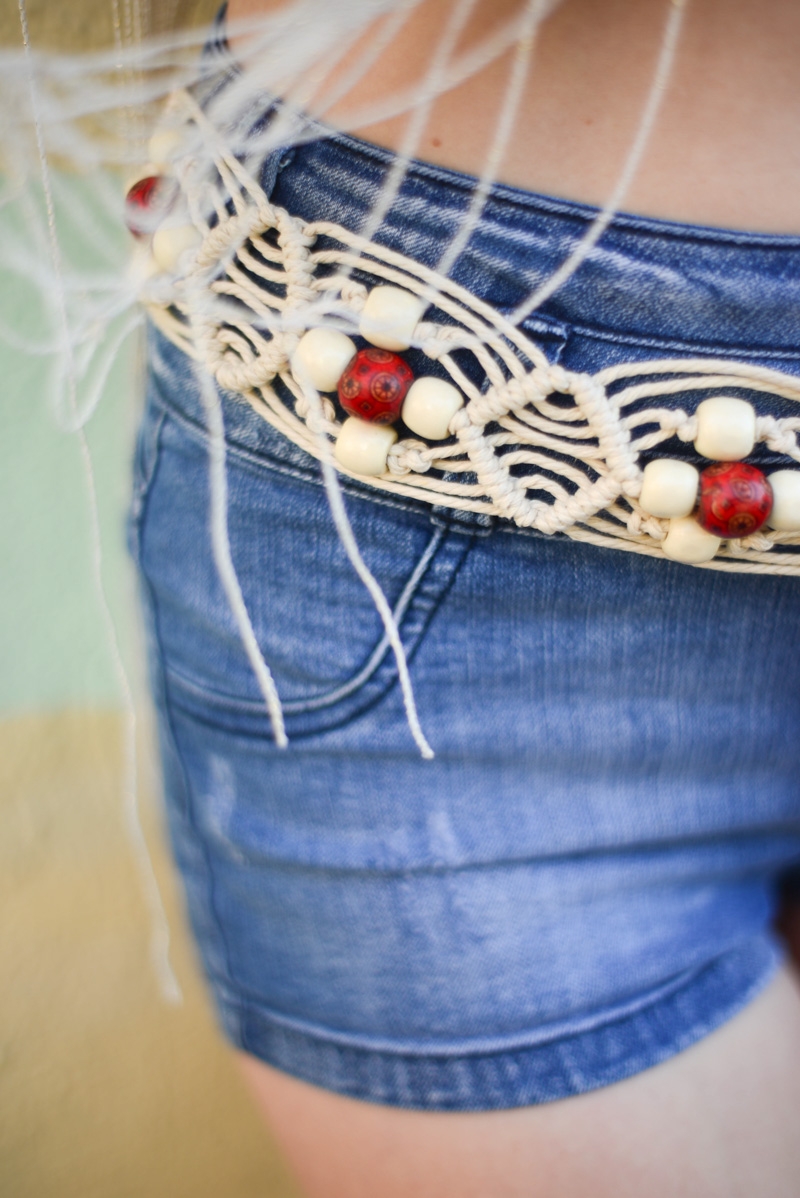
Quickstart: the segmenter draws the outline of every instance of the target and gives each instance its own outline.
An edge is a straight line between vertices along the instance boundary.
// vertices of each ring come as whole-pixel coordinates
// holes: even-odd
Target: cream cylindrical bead
[[[442,440],[448,436],[450,422],[455,413],[464,405],[464,399],[460,391],[452,384],[442,379],[432,376],[424,376],[419,378],[411,385],[402,408],[402,419],[410,430],[429,440]]]
[[[161,268],[154,258],[150,246],[145,242],[140,242],[135,248],[131,257],[129,269],[130,277],[139,285],[143,284],[149,279],[162,273]]]
[[[751,404],[739,398],[727,396],[717,396],[702,401],[696,410],[697,434],[694,444],[696,451],[702,456],[713,461],[727,462],[740,460],[747,457],[753,450],[756,433],[756,414]]]
[[[687,564],[699,564],[710,560],[714,557],[721,545],[721,538],[709,533],[698,524],[692,517],[672,518],[667,535],[662,543],[663,553],[670,559]]]
[[[369,292],[360,318],[359,333],[374,346],[397,352],[407,349],[412,343],[414,331],[425,309],[425,302],[406,290],[390,285],[378,285]]]
[[[774,472],[767,477],[773,493],[773,505],[766,523],[777,531],[800,531],[800,471],[784,469]]]
[[[183,257],[188,251],[196,251],[202,243],[202,234],[191,224],[171,226],[167,224],[159,227],[153,235],[152,246],[153,257],[162,271],[169,273],[176,273]]]
[[[356,474],[371,476],[381,476],[386,470],[388,452],[399,436],[391,425],[381,425],[364,421],[352,416],[344,421],[337,438],[334,449],[335,456],[340,465]]]
[[[689,463],[674,459],[658,459],[650,462],[644,468],[639,502],[644,511],[650,515],[661,518],[684,517],[689,515],[696,505],[699,485],[699,471]]]
[[[291,363],[293,372],[298,379],[305,377],[319,392],[331,392],[336,390],[340,378],[344,370],[356,353],[356,347],[352,339],[339,330],[321,327],[308,330],[301,338],[292,356]]]
[[[152,163],[157,167],[159,172],[169,171],[179,151],[183,141],[182,136],[176,128],[167,126],[155,131],[148,141],[148,156]]]

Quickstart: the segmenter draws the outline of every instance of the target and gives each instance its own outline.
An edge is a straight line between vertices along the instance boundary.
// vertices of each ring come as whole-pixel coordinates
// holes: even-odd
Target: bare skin
[[[280,1074],[250,1057],[241,1058],[242,1070],[309,1198],[573,1198],[795,1198],[800,1191],[800,986],[787,968],[746,1009],[698,1044],[645,1073],[587,1095],[539,1107],[479,1114],[432,1114],[397,1110],[344,1099]],[[651,142],[623,206],[630,211],[693,223],[781,233],[800,234],[800,69],[800,5],[794,0],[690,0],[673,74]],[[497,173],[503,182],[600,205],[611,193],[627,152],[652,74],[666,11],[665,0],[565,0],[541,31],[510,148]],[[451,9],[448,0],[425,0],[388,51],[343,102],[326,107],[324,84],[310,105],[332,123],[392,149],[402,144],[407,117],[353,126],[349,114],[423,79],[431,51]],[[478,175],[484,163],[511,59],[510,54],[436,101],[415,156]],[[478,6],[459,44],[459,53],[477,43],[518,9],[518,0],[487,0]],[[230,0],[230,21],[275,8],[274,0]],[[800,918],[787,914],[784,929],[800,955]]]
[[[800,6],[793,0],[689,0],[672,77],[651,140],[623,207],[630,211],[693,223],[775,232],[800,233],[800,140],[796,135],[800,114]],[[610,197],[632,139],[652,76],[668,7],[667,0],[564,0],[541,28],[510,146],[497,174],[503,181],[544,193],[600,204]],[[344,100],[327,109],[324,84],[310,107],[323,111],[326,120],[392,149],[402,144],[408,117],[351,127],[349,115],[422,81],[453,0],[424,0],[387,51]],[[437,100],[415,156],[479,175],[494,137],[496,118],[512,59],[510,51],[497,62]],[[455,55],[481,42],[520,9],[519,0],[484,0],[467,26]],[[230,0],[230,22],[277,6],[274,0]]]
[[[797,1134],[800,1094],[800,991],[796,978],[785,971],[739,1016],[678,1056],[616,1085],[574,1098],[534,1108],[476,1114],[426,1113],[396,1110],[342,1098],[285,1076],[248,1057],[241,1057],[242,1072],[309,1198],[535,1198],[724,1198],[796,1198],[800,1184],[800,1138]]]

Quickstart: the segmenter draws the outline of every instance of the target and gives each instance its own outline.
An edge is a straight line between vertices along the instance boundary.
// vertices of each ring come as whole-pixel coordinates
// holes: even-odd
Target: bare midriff
[[[644,157],[622,203],[624,210],[690,223],[782,233],[800,233],[800,4],[794,0],[688,0],[672,72]],[[501,181],[542,193],[603,205],[612,193],[623,168],[653,78],[670,0],[563,0],[538,30],[511,138],[496,174]],[[402,146],[408,129],[409,113],[370,121],[369,112],[392,96],[422,87],[438,42],[453,9],[453,0],[423,0],[379,57],[342,99],[327,102],[341,71],[348,70],[379,29],[377,23],[331,72],[308,105],[327,122],[393,150]],[[433,104],[413,156],[472,174],[480,174],[493,141],[514,53],[512,47],[478,73],[440,95]],[[486,41],[521,10],[519,0],[478,0],[453,53],[458,58]],[[229,0],[229,23],[283,7],[274,0]],[[237,55],[247,60],[247,39],[233,42]]]

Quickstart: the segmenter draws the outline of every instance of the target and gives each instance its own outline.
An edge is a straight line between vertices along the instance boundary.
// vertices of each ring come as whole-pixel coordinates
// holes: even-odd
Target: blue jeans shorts
[[[662,1062],[730,1019],[765,986],[782,958],[770,926],[780,882],[800,861],[800,584],[794,578],[724,573],[531,533],[500,521],[395,497],[345,478],[346,505],[361,552],[394,608],[407,653],[421,722],[437,756],[423,761],[408,731],[394,660],[374,606],[339,544],[316,463],[232,394],[224,394],[231,552],[254,629],[283,701],[290,746],[279,750],[214,566],[209,535],[208,442],[196,375],[181,351],[153,332],[147,405],[138,446],[132,532],[149,622],[169,824],[195,934],[224,1029],[233,1044],[290,1074],[348,1096],[403,1107],[475,1111],[541,1103],[605,1086]],[[705,354],[800,371],[800,239],[704,229],[622,215],[573,278],[524,324],[529,336],[569,369],[592,372],[617,361]],[[497,185],[452,275],[475,294],[506,313],[561,262],[594,213],[583,206]],[[345,135],[274,152],[264,166],[264,190],[293,214],[359,228],[392,161],[388,153]],[[473,179],[417,162],[411,169],[376,239],[434,267],[469,204]]]

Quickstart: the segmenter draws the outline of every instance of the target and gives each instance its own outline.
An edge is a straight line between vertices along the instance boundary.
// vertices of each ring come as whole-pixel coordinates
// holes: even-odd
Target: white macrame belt
[[[182,93],[173,102],[214,147],[214,166],[220,182],[215,190],[190,158],[179,175],[191,216],[203,242],[188,273],[179,279],[156,279],[144,287],[142,297],[156,326],[175,344],[204,366],[220,387],[243,397],[266,421],[310,455],[333,462],[332,448],[341,426],[330,398],[312,404],[290,370],[291,355],[305,330],[324,324],[355,332],[369,290],[351,276],[354,268],[416,294],[447,321],[424,320],[416,327],[413,345],[445,370],[467,401],[451,422],[451,440],[434,444],[406,437],[390,449],[386,472],[378,478],[338,470],[382,491],[451,508],[489,514],[547,534],[562,533],[578,541],[660,557],[669,522],[646,515],[637,502],[642,480],[641,455],[675,436],[685,443],[695,440],[697,428],[691,397],[742,390],[799,404],[797,416],[759,415],[755,440],[799,463],[800,378],[779,371],[732,361],[701,358],[661,359],[617,365],[589,375],[550,364],[541,349],[493,308],[441,274],[329,221],[304,222],[270,203],[258,184],[226,149],[192,97]],[[746,538],[725,542],[715,558],[700,568],[757,573],[800,574],[800,533],[766,529]],[[487,383],[480,391],[455,360],[456,351],[473,355]],[[660,406],[668,396],[683,396],[687,407]]]

